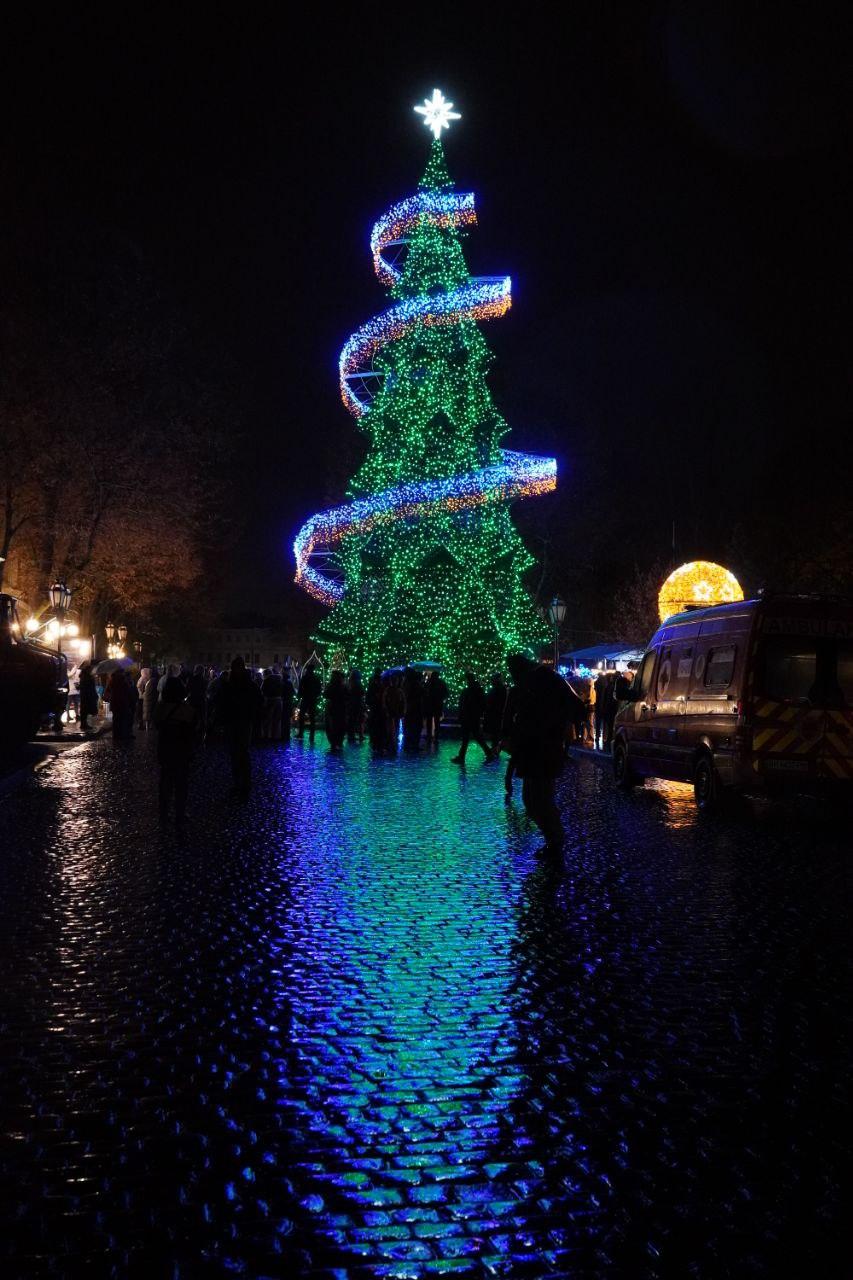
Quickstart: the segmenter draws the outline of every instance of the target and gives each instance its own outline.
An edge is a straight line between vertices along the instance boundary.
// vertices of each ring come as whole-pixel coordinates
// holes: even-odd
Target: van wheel
[[[631,766],[628,755],[627,748],[624,742],[618,740],[613,749],[613,761],[614,779],[617,787],[622,790],[629,790],[642,784],[643,779],[635,773]]]
[[[698,759],[694,769],[694,795],[696,805],[700,812],[719,813],[723,807],[723,788],[721,784],[711,755],[704,752]]]

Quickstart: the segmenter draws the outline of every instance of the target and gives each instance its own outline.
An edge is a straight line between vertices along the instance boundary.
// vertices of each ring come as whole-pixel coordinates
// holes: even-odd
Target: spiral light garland
[[[556,488],[556,459],[501,449],[499,463],[437,480],[403,484],[314,515],[302,526],[295,540],[296,582],[329,607],[344,599],[345,585],[309,564],[311,556],[339,544],[343,538],[398,521],[472,509],[485,504],[541,494]],[[372,368],[373,357],[387,344],[398,340],[419,326],[451,326],[466,320],[483,320],[503,315],[511,306],[511,281],[509,277],[472,277],[456,286],[402,299],[351,334],[339,357],[341,399],[357,420],[370,411],[371,398],[363,387],[369,377],[383,376]],[[404,244],[410,231],[427,223],[444,228],[458,228],[476,223],[473,194],[431,189],[423,190],[388,209],[373,227],[370,243],[376,275],[387,285],[395,286],[402,273],[382,255],[393,244]]]

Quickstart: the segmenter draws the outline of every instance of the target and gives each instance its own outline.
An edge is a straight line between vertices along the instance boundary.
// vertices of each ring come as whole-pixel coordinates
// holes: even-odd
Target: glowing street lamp
[[[109,644],[111,644],[115,641],[116,633],[116,629],[113,623],[108,621],[105,626],[105,633]]]
[[[71,599],[71,590],[63,581],[59,580],[50,586],[49,593],[52,606],[56,614],[56,621],[55,632],[57,643],[57,650],[61,655],[62,649],[61,641],[63,632],[63,621]]]
[[[61,581],[57,581],[49,587],[49,592],[52,608],[59,614],[64,614],[67,610],[70,603],[71,595],[71,591],[65,583]]]

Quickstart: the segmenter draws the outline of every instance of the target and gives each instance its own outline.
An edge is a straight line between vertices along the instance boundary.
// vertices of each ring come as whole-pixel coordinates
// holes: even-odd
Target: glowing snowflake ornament
[[[436,139],[440,138],[442,129],[448,128],[451,120],[457,120],[461,118],[460,113],[452,111],[453,103],[446,100],[440,90],[434,89],[432,98],[425,98],[423,105],[414,106],[414,110],[424,117],[424,124],[431,129]]]

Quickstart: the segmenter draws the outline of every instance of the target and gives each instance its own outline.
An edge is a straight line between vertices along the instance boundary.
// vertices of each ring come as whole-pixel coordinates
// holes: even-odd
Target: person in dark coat
[[[404,747],[408,750],[415,750],[419,747],[424,718],[423,681],[420,672],[412,668],[407,668],[403,677],[403,690],[405,702],[403,717],[403,737]]]
[[[607,676],[603,670],[597,677],[594,684],[594,690],[595,698],[593,712],[594,736],[593,745],[596,749],[601,747],[605,733],[605,719],[607,684]]]
[[[290,669],[288,666],[282,674],[282,702],[281,725],[281,735],[282,741],[289,743],[291,738],[292,717],[295,698],[295,691],[290,675]]]
[[[618,707],[618,701],[616,697],[616,687],[617,675],[616,671],[609,671],[607,676],[604,694],[602,716],[602,750],[609,752],[611,748],[615,718]]]
[[[512,785],[516,770],[512,752],[512,728],[518,691],[514,682],[508,689],[505,701],[501,727],[501,748],[508,753],[509,758],[507,764],[504,777],[504,787],[506,800],[510,801],[512,797]]]
[[[112,733],[114,740],[127,740],[133,738],[133,723],[136,700],[136,692],[129,674],[121,669],[116,669],[110,674],[104,694],[104,701],[109,704],[112,715]]]
[[[365,692],[360,672],[351,670],[347,684],[347,738],[350,743],[362,743],[364,736]]]
[[[424,693],[424,707],[426,722],[426,736],[428,742],[437,742],[439,729],[448,693],[448,687],[438,671],[433,670],[427,680]]]
[[[314,741],[317,707],[322,689],[322,684],[315,666],[312,662],[305,668],[300,682],[299,695],[299,711],[297,732],[296,736],[302,738],[304,734],[305,721],[308,720],[310,741]]]
[[[522,796],[527,814],[539,828],[545,839],[545,851],[558,854],[562,850],[564,833],[554,794],[556,780],[562,771],[566,758],[566,742],[572,726],[581,722],[583,707],[581,699],[559,675],[550,668],[536,663],[520,654],[510,656],[508,663],[515,687],[514,714],[511,729],[511,755],[515,770],[522,779]]]
[[[508,690],[500,674],[494,673],[489,689],[486,695],[483,722],[483,733],[494,754],[499,754],[500,747],[501,733]]]
[[[244,801],[248,799],[251,788],[251,767],[250,750],[253,728],[261,712],[263,702],[261,692],[246,669],[244,659],[239,655],[232,660],[228,679],[222,685],[217,698],[217,715],[223,727],[232,770],[233,788],[232,794],[237,798]]]
[[[265,671],[261,689],[264,702],[264,710],[261,734],[262,739],[274,741],[280,740],[281,736],[282,709],[283,703],[283,682],[277,666]]]
[[[90,716],[96,716],[98,711],[98,693],[91,662],[85,660],[80,667],[80,717],[83,733],[91,733],[92,729],[87,722]]]
[[[468,746],[471,740],[475,741],[482,749],[488,762],[498,758],[485,740],[482,731],[482,721],[485,708],[485,692],[473,672],[465,672],[466,683],[460,696],[459,707],[459,717],[462,739],[459,753],[451,759],[453,763],[464,764]]]
[[[348,694],[343,672],[335,669],[331,674],[325,690],[325,717],[326,731],[331,750],[336,751],[341,749],[346,734]]]
[[[197,664],[188,680],[186,687],[188,702],[196,713],[197,721],[197,731],[200,737],[204,737],[206,729],[207,679],[202,664]]]
[[[376,668],[368,683],[366,694],[367,730],[370,743],[373,751],[379,753],[384,750],[386,738],[385,726],[384,691],[381,670]]]
[[[157,745],[157,757],[160,768],[159,803],[161,822],[166,821],[174,797],[175,820],[179,833],[184,829],[191,760],[200,720],[199,712],[187,698],[184,684],[179,678],[169,677],[155,709],[154,722],[158,732]]]

